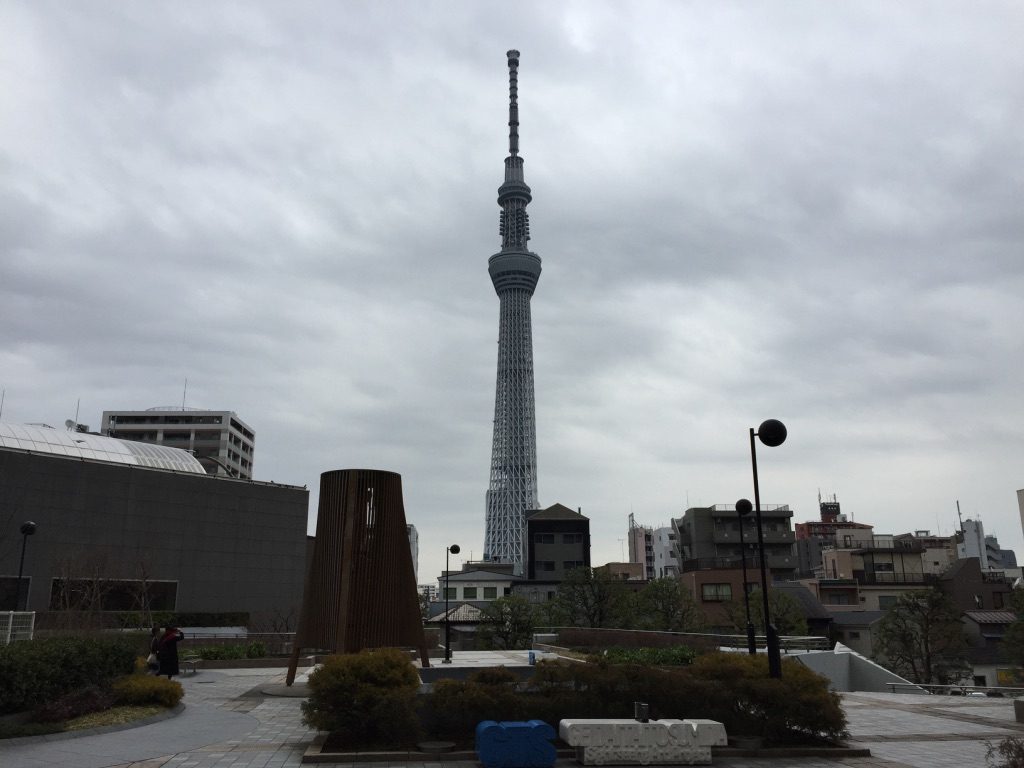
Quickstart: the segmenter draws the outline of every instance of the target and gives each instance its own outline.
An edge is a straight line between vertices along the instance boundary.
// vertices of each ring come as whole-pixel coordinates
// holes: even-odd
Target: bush
[[[232,644],[197,646],[189,650],[205,660],[229,660],[251,658],[262,658],[266,656],[266,645],[260,641],[255,641],[247,644]]]
[[[415,712],[416,695],[420,684],[418,675],[408,655],[396,649],[375,649],[358,653],[332,656],[309,676],[309,699],[302,704],[303,722],[308,726],[331,733],[331,741],[344,744],[349,747],[394,745],[396,734],[406,744],[414,744],[421,732]]]
[[[534,697],[528,706],[530,716],[553,722],[566,718],[632,718],[634,701],[649,703],[652,718],[703,718],[721,721],[729,733],[762,737],[777,744],[816,739],[835,741],[845,736],[846,721],[837,694],[828,691],[828,681],[796,662],[786,660],[782,680],[768,678],[767,657],[733,653],[712,653],[698,657],[692,666],[675,670],[602,662],[591,664],[540,662],[530,684]]]
[[[610,663],[622,663],[655,666],[683,666],[691,664],[697,656],[696,650],[686,646],[673,646],[660,648],[628,648],[614,647],[606,650],[602,656]]]
[[[986,741],[986,764],[992,768],[1024,768],[1024,739],[1017,736],[1011,736],[1004,739],[997,745]]]
[[[115,680],[111,687],[112,693],[116,703],[127,705],[144,705],[155,704],[169,708],[176,706],[180,701],[184,693],[180,683],[162,677],[143,675],[131,675]]]
[[[768,678],[767,656],[762,655],[752,656],[740,653],[716,653],[699,657],[690,669],[694,677],[713,684],[714,704],[717,714],[707,716],[726,723],[727,731],[760,736],[776,744],[811,739],[835,741],[846,736],[846,717],[840,705],[840,696],[829,690],[827,680],[796,661],[784,660],[782,680]]]
[[[425,729],[431,736],[449,738],[457,740],[468,739],[474,732],[476,725],[483,720],[508,721],[517,721],[536,716],[528,708],[528,699],[516,693],[518,679],[515,674],[503,667],[479,669],[471,673],[465,681],[446,679],[437,681],[430,696],[424,699],[421,714]]]
[[[114,695],[108,688],[92,685],[81,689],[67,693],[38,707],[32,714],[32,721],[39,723],[55,723],[73,719],[89,713],[107,709],[114,704]]]
[[[0,678],[4,683],[0,688],[0,714],[24,711],[46,702],[58,699],[65,693],[95,685],[103,687],[116,677],[131,673],[140,641],[136,636],[121,634],[97,634],[86,636],[62,636],[12,643],[0,648]]]

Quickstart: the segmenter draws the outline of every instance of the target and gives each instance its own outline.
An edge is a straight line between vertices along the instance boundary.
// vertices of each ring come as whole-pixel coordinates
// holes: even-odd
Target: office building
[[[254,431],[233,412],[170,406],[137,411],[103,411],[101,433],[109,437],[171,447],[191,452],[210,475],[223,475],[245,479],[253,478]]]
[[[299,613],[306,567],[308,490],[299,487],[208,475],[198,460],[185,450],[42,426],[0,424],[0,495],[7,509],[16,511],[16,522],[35,521],[36,531],[27,543],[22,583],[18,583],[20,549],[7,534],[0,536],[0,609],[10,609],[17,598],[32,611],[78,611],[93,615],[99,611],[170,611],[194,613],[248,612],[251,626],[283,625]]]

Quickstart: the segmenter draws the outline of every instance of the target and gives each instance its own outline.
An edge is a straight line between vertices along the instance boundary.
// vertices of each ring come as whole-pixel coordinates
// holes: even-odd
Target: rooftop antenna
[[[963,520],[961,512],[959,500],[957,498],[956,503],[957,511],[959,523],[959,528],[961,533],[965,532],[964,531]]]
[[[0,390],[0,420],[2,420],[2,413],[6,390]]]
[[[187,382],[187,378],[186,376],[184,383],[182,403],[182,411],[185,411],[186,407]]]
[[[80,401],[80,397],[79,397],[76,404],[76,410],[74,419],[76,427],[79,422]]]

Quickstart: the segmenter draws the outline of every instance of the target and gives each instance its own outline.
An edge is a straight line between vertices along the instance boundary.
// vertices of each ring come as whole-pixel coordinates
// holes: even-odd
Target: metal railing
[[[20,612],[9,611],[0,613],[0,645],[7,645],[12,642],[20,640],[32,640],[34,636],[35,612]]]
[[[997,686],[956,685],[922,684],[908,683],[886,683],[891,693],[919,693],[924,692],[929,694],[959,696],[981,693],[988,697],[1003,698],[1014,698],[1024,695],[1024,687]]]
[[[743,634],[729,634],[616,629],[611,628],[571,627],[546,627],[536,629],[534,635],[553,635],[557,638],[560,631],[581,631],[599,633],[618,634],[627,633],[636,637],[647,635],[662,637],[670,637],[678,639],[680,644],[685,644],[687,640],[695,640],[702,644],[710,643],[723,648],[736,649],[747,649],[747,636]],[[831,649],[832,643],[828,638],[819,636],[779,636],[780,648],[785,652],[800,652]],[[758,648],[766,649],[766,637],[758,634],[755,638]]]

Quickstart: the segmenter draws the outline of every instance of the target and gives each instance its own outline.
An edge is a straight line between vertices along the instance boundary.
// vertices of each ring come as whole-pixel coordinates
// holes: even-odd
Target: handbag
[[[150,653],[146,660],[147,666],[150,669],[158,669],[159,665],[158,659],[155,653]]]

